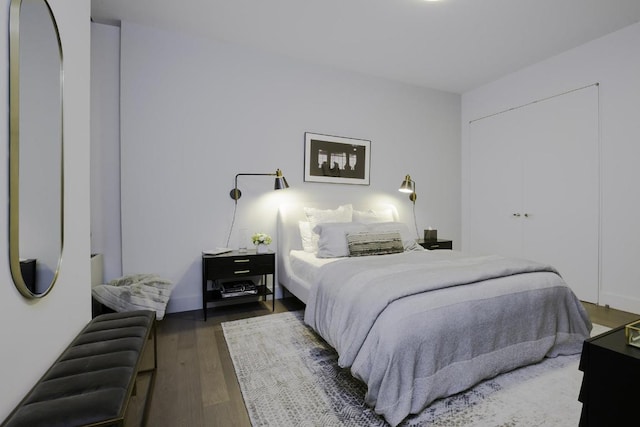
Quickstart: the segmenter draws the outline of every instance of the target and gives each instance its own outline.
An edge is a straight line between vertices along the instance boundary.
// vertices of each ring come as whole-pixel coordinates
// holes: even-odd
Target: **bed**
[[[326,209],[303,204],[282,206],[278,214],[278,246],[277,263],[279,283],[306,304],[304,321],[338,352],[338,364],[367,385],[366,403],[394,426],[411,414],[418,413],[435,400],[463,391],[483,380],[528,364],[536,363],[547,357],[579,353],[591,329],[591,323],[583,306],[553,267],[519,259],[496,256],[478,256],[457,251],[425,251],[417,245],[407,226],[397,221],[397,211],[392,207],[358,211],[347,205]]]

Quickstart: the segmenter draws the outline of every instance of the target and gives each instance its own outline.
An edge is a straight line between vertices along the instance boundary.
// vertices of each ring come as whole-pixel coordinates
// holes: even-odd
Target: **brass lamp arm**
[[[277,169],[275,173],[239,173],[235,175],[234,184],[234,188],[229,192],[230,196],[235,202],[237,205],[237,200],[241,197],[242,193],[238,188],[238,176],[276,176],[276,182],[274,186],[274,189],[288,188],[288,184],[282,173],[280,169]]]

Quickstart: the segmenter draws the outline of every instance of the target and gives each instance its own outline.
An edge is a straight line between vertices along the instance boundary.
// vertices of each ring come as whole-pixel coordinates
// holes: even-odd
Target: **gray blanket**
[[[368,384],[367,402],[392,425],[397,425],[409,414],[418,413],[435,399],[457,393],[498,374],[557,355],[578,353],[592,326],[582,305],[553,268],[519,259],[510,259],[497,256],[474,257],[451,251],[425,251],[336,261],[321,268],[317,285],[312,287],[305,313],[305,321],[338,351],[340,366],[350,368],[353,375]]]

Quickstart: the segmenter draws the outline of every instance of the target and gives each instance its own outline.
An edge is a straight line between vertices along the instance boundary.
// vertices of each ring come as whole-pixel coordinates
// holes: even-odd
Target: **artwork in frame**
[[[371,141],[367,140],[305,132],[304,182],[313,182],[366,185],[370,185],[370,161]]]

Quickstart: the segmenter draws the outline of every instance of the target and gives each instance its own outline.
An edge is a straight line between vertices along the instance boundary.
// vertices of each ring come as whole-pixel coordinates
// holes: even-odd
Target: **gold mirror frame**
[[[20,128],[20,34],[21,6],[26,0],[11,0],[9,26],[10,46],[9,44],[10,110],[9,172],[9,245],[10,267],[14,283],[16,287],[22,295],[28,298],[42,298],[50,292],[58,276],[62,256],[64,212],[64,172],[63,165],[64,159],[63,148],[64,144],[63,137],[63,56],[60,35],[56,21],[51,8],[47,0],[39,0],[46,6],[56,38],[59,56],[60,96],[59,114],[60,124],[60,131],[58,136],[60,145],[60,197],[59,201],[60,231],[56,266],[51,280],[46,289],[40,292],[32,292],[27,285],[21,271],[20,244]]]

